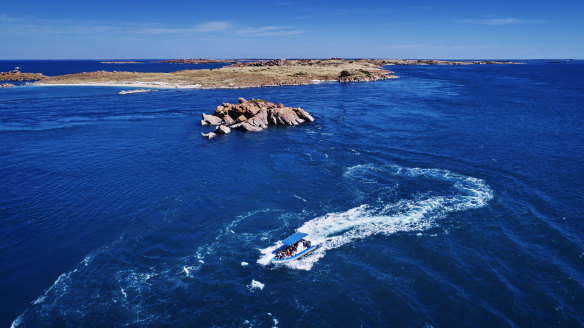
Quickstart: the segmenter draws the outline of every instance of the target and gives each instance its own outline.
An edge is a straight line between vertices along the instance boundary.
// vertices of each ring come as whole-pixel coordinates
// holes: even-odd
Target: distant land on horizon
[[[202,88],[206,89],[225,88],[240,88],[312,84],[327,81],[350,82],[363,82],[399,78],[383,66],[390,65],[463,65],[486,64],[521,64],[521,62],[501,61],[452,61],[430,60],[374,59],[343,59],[339,58],[286,60],[287,59],[246,61],[199,59],[183,59],[160,61],[161,62],[191,64],[195,63],[214,64],[229,64],[228,66],[206,69],[188,69],[165,73],[118,71],[108,71],[102,70],[54,76],[42,79],[36,84],[41,85],[96,85],[174,88]],[[127,63],[125,62],[107,62],[111,63]],[[17,71],[17,77],[22,75]]]
[[[196,59],[245,61],[268,60],[281,59],[294,60],[307,59],[322,60],[332,58],[330,57],[218,57],[196,58],[192,57],[160,58],[153,58],[130,57],[126,58],[56,58],[24,59],[16,58],[0,59],[0,61],[157,61],[182,60]],[[470,58],[444,58],[422,57],[396,57],[391,59],[412,60],[430,60],[453,61],[526,61],[549,60],[556,60],[571,61],[584,60],[584,58],[559,58],[510,58],[500,57],[488,58],[484,57]],[[387,60],[392,57],[333,57],[347,60],[362,59],[383,60]]]

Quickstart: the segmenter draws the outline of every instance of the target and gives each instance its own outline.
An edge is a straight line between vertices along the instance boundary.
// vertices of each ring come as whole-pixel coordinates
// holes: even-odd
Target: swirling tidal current
[[[18,327],[128,327],[188,326],[284,327],[295,326],[346,327],[538,326],[553,327],[584,326],[584,233],[583,181],[584,121],[584,63],[578,60],[554,66],[537,60],[524,65],[391,67],[401,78],[378,82],[228,90],[170,90],[121,96],[117,87],[14,87],[0,91],[0,325]],[[200,112],[211,112],[219,103],[236,101],[238,97],[258,98],[304,108],[316,118],[314,123],[250,133],[236,132],[210,140],[201,138]],[[319,248],[297,261],[281,266],[269,265],[271,253],[289,234],[304,231]],[[63,62],[51,64],[56,73],[86,64]]]
[[[406,168],[394,165],[383,167],[379,167],[367,164],[354,166],[347,169],[344,176],[359,181],[376,184],[384,188],[382,181],[377,181],[373,178],[367,177],[368,171],[376,171],[381,174],[386,174],[396,177],[431,179],[450,184],[441,194],[428,191],[414,194],[411,199],[401,199],[388,203],[382,203],[376,206],[364,204],[342,212],[328,213],[323,216],[308,221],[298,228],[298,232],[307,233],[318,248],[306,256],[296,261],[285,263],[289,268],[309,270],[320,258],[324,257],[327,251],[338,248],[350,243],[375,235],[389,235],[400,232],[425,231],[437,224],[436,220],[450,212],[482,207],[493,197],[492,190],[480,179],[458,175],[446,170],[434,169]],[[280,242],[275,245],[261,250],[262,256],[257,260],[259,264],[268,265],[274,254],[273,252],[283,244]]]
[[[14,328],[26,324],[35,325],[55,317],[68,318],[63,324],[68,325],[82,324],[86,316],[90,316],[96,310],[120,314],[122,319],[118,323],[126,325],[151,325],[162,320],[173,320],[151,309],[151,302],[164,303],[160,296],[172,298],[190,290],[200,290],[209,281],[205,278],[207,267],[217,269],[226,264],[232,270],[247,271],[247,264],[228,263],[223,264],[221,259],[227,256],[233,246],[265,243],[266,237],[278,238],[277,230],[253,234],[235,232],[242,223],[260,214],[273,214],[270,209],[252,211],[239,216],[218,230],[213,241],[198,247],[193,254],[174,259],[170,262],[156,263],[148,267],[120,266],[116,269],[93,276],[96,264],[104,257],[112,257],[113,248],[122,248],[124,241],[120,240],[85,257],[72,271],[62,274],[44,294],[32,302],[32,306],[13,323]],[[395,195],[400,184],[413,180],[434,180],[442,183],[427,185],[439,186],[438,190],[412,190],[410,199],[402,199],[373,206],[365,204],[342,212],[330,213],[307,221],[296,230],[308,233],[318,247],[316,251],[298,261],[286,265],[291,269],[310,270],[327,252],[344,246],[374,235],[389,235],[400,232],[422,232],[439,225],[437,220],[451,212],[482,207],[493,197],[492,191],[482,180],[456,174],[446,170],[434,169],[406,168],[396,165],[379,166],[367,164],[347,168],[342,176],[358,188],[360,184],[375,184],[384,195],[387,191],[384,184],[389,181],[397,182],[390,194]],[[252,294],[263,290],[266,284],[255,279],[252,274],[230,279],[235,291],[243,286]],[[265,267],[273,256],[274,246],[259,250],[262,255],[258,263]],[[377,180],[379,176],[385,174],[393,179]],[[176,296],[163,290],[178,292]],[[251,254],[254,248],[248,248]]]

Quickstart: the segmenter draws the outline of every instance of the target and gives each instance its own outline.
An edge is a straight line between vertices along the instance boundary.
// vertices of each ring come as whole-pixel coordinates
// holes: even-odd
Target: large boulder
[[[234,124],[235,122],[235,120],[228,115],[225,115],[223,118],[224,122],[229,125]]]
[[[276,106],[278,107],[268,109],[268,122],[272,125],[297,125],[303,123],[307,121],[311,122],[315,119],[305,111],[300,108],[295,108],[280,106]]]
[[[246,113],[250,116],[248,117],[252,117],[258,113],[261,109],[260,107],[256,105],[251,105],[253,106],[248,106],[246,109]]]
[[[223,123],[223,120],[219,117],[211,115],[208,115],[203,113],[202,116],[203,120],[202,118],[201,124],[204,125],[219,125]]]
[[[264,129],[254,125],[253,125],[248,122],[244,122],[231,126],[235,129],[238,129],[250,132],[259,132],[263,130]]]
[[[224,125],[220,125],[215,128],[215,133],[218,134],[227,134],[231,132],[231,130],[228,126]]]
[[[298,116],[306,121],[313,122],[314,120],[314,119],[309,113],[304,110],[300,108],[294,108],[295,111]]]
[[[217,106],[215,110],[214,115],[219,116],[223,116],[223,111],[225,107],[222,105],[218,105],[220,106]]]
[[[261,128],[267,128],[269,124],[267,116],[267,110],[263,110],[259,112],[256,115],[246,121],[250,124]]]
[[[205,133],[201,133],[204,138],[211,139],[217,136],[216,135],[216,134],[212,132],[210,132],[206,134]]]

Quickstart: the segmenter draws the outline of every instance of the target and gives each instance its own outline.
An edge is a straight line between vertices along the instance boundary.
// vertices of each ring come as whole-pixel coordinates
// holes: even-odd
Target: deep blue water
[[[531,60],[526,65],[432,66],[391,67],[402,78],[377,82],[231,90],[174,90],[119,96],[115,87],[22,87],[0,90],[0,325],[72,327],[156,327],[160,326],[315,327],[460,327],[569,327],[584,326],[584,61],[556,65]],[[236,102],[238,97],[261,98],[307,109],[317,121],[296,127],[271,128],[261,133],[235,132],[209,141],[201,138],[200,112],[210,113],[221,102]],[[266,266],[267,254],[280,240],[298,230],[309,233],[322,247],[301,261],[282,267]]]

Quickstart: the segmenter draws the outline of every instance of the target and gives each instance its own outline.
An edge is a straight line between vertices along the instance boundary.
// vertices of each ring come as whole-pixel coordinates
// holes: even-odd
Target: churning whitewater
[[[360,186],[371,186],[375,190],[390,190],[384,196],[399,194],[400,184],[414,184],[420,180],[430,180],[441,187],[436,190],[418,190],[408,198],[402,198],[389,202],[382,199],[375,205],[366,204],[341,212],[328,213],[301,224],[297,231],[308,233],[312,241],[319,246],[314,252],[298,260],[284,264],[290,269],[310,270],[329,251],[374,235],[389,235],[400,232],[424,231],[435,225],[438,219],[450,212],[483,207],[493,196],[493,192],[483,180],[454,173],[447,170],[435,169],[408,168],[396,165],[381,165],[365,164],[346,168],[342,177]],[[178,265],[159,264],[148,268],[121,268],[110,277],[118,285],[113,292],[115,303],[129,311],[139,313],[130,323],[149,322],[154,319],[153,314],[147,314],[147,295],[156,293],[153,288],[157,283],[174,288],[183,288],[185,280],[196,279],[203,266],[213,267],[219,271],[230,248],[225,246],[234,242],[244,244],[251,240],[261,243],[269,235],[274,235],[277,231],[260,232],[254,235],[233,231],[245,220],[249,220],[258,215],[274,215],[273,211],[264,209],[250,212],[239,216],[219,229],[213,241],[197,248],[195,253],[177,261]],[[81,310],[70,306],[64,307],[61,301],[69,297],[78,298],[83,282],[76,275],[86,275],[93,271],[90,267],[94,258],[106,252],[110,246],[87,256],[73,271],[61,275],[45,293],[32,303],[32,307],[14,321],[13,326],[17,328],[26,316],[43,317],[55,311],[65,314]],[[256,262],[263,266],[269,264],[275,249],[280,246],[280,242],[260,250],[261,256]],[[251,292],[263,291],[265,285],[252,277],[244,287]],[[94,306],[104,306],[102,302],[96,301]],[[390,181],[394,181],[396,185],[384,186]],[[86,300],[85,305],[94,303]],[[239,264],[243,269],[248,265]]]
[[[449,187],[441,194],[420,194],[411,199],[400,199],[394,202],[376,206],[365,204],[355,207],[343,212],[329,213],[309,221],[300,226],[297,231],[309,234],[310,238],[318,248],[311,253],[295,261],[284,263],[290,268],[308,270],[320,259],[325,256],[327,251],[338,248],[349,243],[375,235],[388,235],[398,232],[427,230],[435,224],[436,220],[450,212],[483,207],[493,198],[493,192],[483,180],[454,173],[447,170],[435,169],[408,168],[395,165],[379,166],[371,164],[352,166],[346,170],[344,177],[363,183],[378,183],[374,177],[380,174],[386,174],[393,177],[424,178],[446,183]],[[257,262],[262,265],[268,265],[273,255],[273,251],[282,245],[281,241],[274,245],[260,250],[261,255]]]

